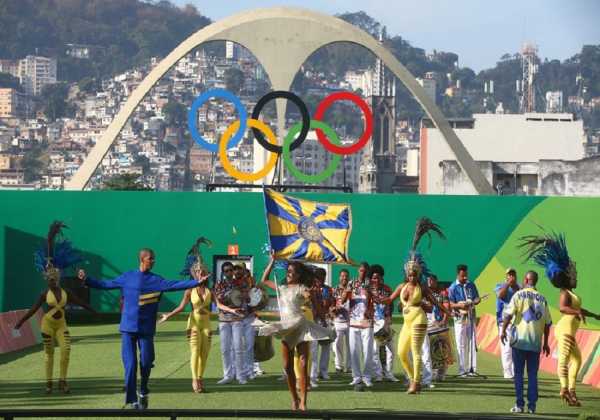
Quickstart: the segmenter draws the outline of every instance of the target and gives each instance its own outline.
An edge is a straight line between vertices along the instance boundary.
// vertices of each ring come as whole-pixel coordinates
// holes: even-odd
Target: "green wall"
[[[0,236],[0,311],[29,307],[44,286],[44,281],[32,266],[32,253],[43,240],[50,222],[62,219],[69,227],[65,234],[86,257],[85,267],[90,274],[101,277],[113,277],[124,271],[136,268],[136,253],[140,247],[152,247],[157,253],[156,273],[177,280],[186,252],[197,236],[207,236],[215,245],[205,253],[210,262],[213,254],[225,254],[227,245],[234,240],[231,227],[236,226],[240,254],[255,254],[257,277],[267,260],[259,251],[267,238],[262,193],[90,192],[36,192],[0,191],[0,223],[3,230]],[[418,216],[427,215],[442,226],[448,239],[444,241],[434,239],[427,249],[428,240],[423,241],[423,251],[430,266],[444,280],[453,280],[456,263],[467,263],[470,268],[470,277],[476,281],[482,293],[491,292],[495,284],[503,278],[503,268],[511,265],[524,270],[513,243],[518,236],[536,231],[534,222],[567,232],[568,243],[581,275],[578,291],[589,309],[600,311],[600,301],[591,299],[595,279],[593,273],[600,273],[600,260],[591,240],[600,236],[600,228],[593,218],[600,208],[600,199],[473,196],[364,195],[358,194],[300,194],[305,198],[326,202],[351,203],[353,223],[349,255],[355,260],[382,264],[386,270],[386,282],[396,285],[402,278],[402,267]],[[105,312],[118,310],[118,293],[92,292],[92,303]],[[180,294],[167,294],[162,303],[164,310],[178,301]],[[543,291],[556,303],[557,291],[544,283]],[[485,310],[493,311],[493,300],[487,300]]]

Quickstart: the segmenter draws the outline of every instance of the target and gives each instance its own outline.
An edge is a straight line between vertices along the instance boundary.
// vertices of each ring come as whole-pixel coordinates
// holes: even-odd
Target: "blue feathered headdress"
[[[212,247],[212,242],[208,239],[204,237],[199,237],[191,248],[188,252],[186,258],[183,269],[181,270],[180,274],[186,276],[191,277],[192,268],[195,264],[199,267],[205,267],[203,259],[201,254],[200,247],[201,244],[205,244],[209,247]]]
[[[34,253],[34,264],[37,271],[43,273],[50,274],[51,269],[55,273],[55,269],[63,270],[76,264],[82,261],[82,257],[73,247],[70,241],[63,238],[57,238],[62,234],[62,229],[67,227],[63,222],[55,221],[50,226],[45,245],[38,248]]]
[[[420,254],[417,250],[418,245],[423,236],[428,235],[431,244],[431,231],[435,232],[440,238],[445,239],[445,237],[440,227],[430,219],[426,217],[422,217],[417,220],[415,231],[411,248],[409,251],[408,256],[404,266],[406,273],[413,270],[418,270],[421,281],[425,281],[431,273],[421,253]]]
[[[559,234],[555,232],[548,233],[544,231],[543,235],[529,235],[521,237],[519,247],[525,249],[524,254],[525,260],[531,259],[537,264],[544,268],[546,275],[555,287],[566,287],[570,281],[576,279],[577,274],[575,264],[569,256],[567,248],[564,234]]]

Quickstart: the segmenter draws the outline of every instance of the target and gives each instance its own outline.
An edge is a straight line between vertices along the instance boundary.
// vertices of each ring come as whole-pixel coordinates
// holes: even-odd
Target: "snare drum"
[[[269,298],[267,293],[263,288],[259,286],[260,287],[254,287],[249,290],[249,306],[255,310],[260,310],[264,308],[268,303]]]

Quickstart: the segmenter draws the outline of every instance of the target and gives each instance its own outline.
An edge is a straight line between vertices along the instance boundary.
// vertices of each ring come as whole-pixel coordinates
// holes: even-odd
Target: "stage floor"
[[[69,370],[70,395],[53,394],[45,395],[43,352],[40,346],[0,356],[0,409],[101,408],[121,408],[124,400],[120,351],[120,337],[117,324],[70,327],[72,339],[71,360]],[[291,405],[285,382],[278,380],[281,371],[280,344],[275,340],[277,353],[273,359],[261,365],[267,374],[245,385],[231,384],[220,386],[216,385],[222,374],[219,337],[214,335],[205,378],[206,394],[192,394],[189,361],[189,349],[185,334],[185,321],[175,320],[159,326],[156,338],[156,362],[152,373],[150,403],[150,408],[237,409],[286,409]],[[350,375],[331,374],[331,380],[320,382],[318,388],[310,392],[308,403],[310,409],[353,410],[377,411],[382,410],[476,414],[507,416],[514,403],[513,382],[502,379],[500,360],[484,352],[478,354],[479,372],[488,376],[487,380],[478,378],[460,379],[450,378],[417,396],[406,395],[403,384],[378,383],[371,389],[361,393],[355,392],[348,384],[351,379]],[[580,408],[565,407],[558,398],[559,383],[555,375],[540,373],[540,399],[538,403],[538,414],[558,418],[573,418],[582,413],[600,413],[600,391],[585,385],[578,384],[578,395],[584,406]],[[396,375],[401,378],[401,370],[397,358],[394,363]],[[55,372],[58,372],[58,347],[55,354]],[[456,374],[456,366],[451,366],[449,375]],[[330,371],[334,371],[332,354]],[[399,332],[400,324],[394,328]]]

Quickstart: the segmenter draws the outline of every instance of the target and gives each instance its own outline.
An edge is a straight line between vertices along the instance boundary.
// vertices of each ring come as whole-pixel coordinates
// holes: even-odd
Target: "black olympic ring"
[[[306,138],[310,128],[310,116],[307,108],[305,104],[298,96],[291,92],[287,91],[273,91],[268,93],[259,100],[253,110],[251,118],[257,120],[258,120],[262,109],[270,100],[278,98],[285,98],[297,105],[302,117],[302,128],[296,139],[290,144],[290,151],[294,150],[302,144]],[[278,145],[274,145],[267,141],[261,131],[253,127],[252,130],[256,139],[262,147],[273,153],[282,154],[282,147]]]

